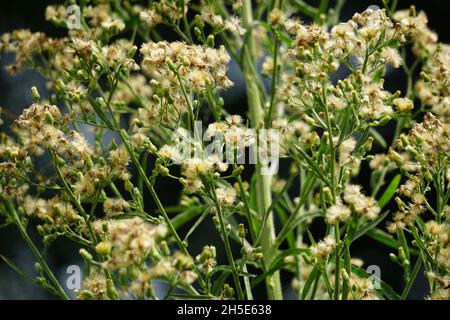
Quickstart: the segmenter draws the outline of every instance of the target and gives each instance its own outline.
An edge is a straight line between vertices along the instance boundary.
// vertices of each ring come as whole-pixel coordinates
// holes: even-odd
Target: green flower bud
[[[96,252],[100,255],[104,256],[108,256],[111,252],[111,250],[112,248],[110,243],[106,241],[101,241],[103,242],[98,243],[95,248]]]
[[[160,244],[161,252],[162,250],[163,255],[168,256],[170,256],[171,253],[168,245],[166,241],[162,241]]]
[[[31,93],[32,97],[35,102],[39,102],[40,100],[40,95],[36,87],[34,85],[31,89]]]
[[[398,258],[395,254],[391,253],[390,252],[389,256],[392,262],[397,263],[398,263]]]
[[[229,298],[233,298],[234,294],[234,290],[233,288],[228,285],[230,284],[225,283],[224,286],[224,292],[223,290],[225,297]]]
[[[131,192],[133,190],[134,186],[132,182],[128,179],[127,178],[124,182],[124,187],[127,192]]]
[[[93,259],[92,255],[86,250],[83,248],[79,250],[79,253],[83,258],[84,259],[89,262],[91,262]]]
[[[244,239],[246,235],[246,230],[244,224],[240,223],[242,224],[239,224],[239,230],[238,234],[240,238]]]
[[[36,262],[34,265],[35,270],[39,273],[41,274],[43,271],[43,269],[40,263]]]
[[[128,58],[133,58],[137,50],[137,46],[131,46],[133,47],[129,50],[127,54]]]
[[[210,34],[207,38],[207,45],[212,48],[214,47],[215,43],[214,35]]]

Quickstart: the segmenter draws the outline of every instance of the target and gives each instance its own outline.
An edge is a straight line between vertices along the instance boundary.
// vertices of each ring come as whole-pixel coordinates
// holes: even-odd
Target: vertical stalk
[[[250,35],[247,39],[245,46],[246,53],[242,62],[242,70],[246,81],[247,89],[247,96],[251,123],[254,128],[264,127],[264,114],[257,81],[252,72],[252,67],[256,68],[254,41]],[[257,207],[262,219],[266,211],[270,208],[272,199],[271,190],[271,176],[260,174],[267,166],[262,164],[257,160],[256,171],[258,182],[256,185],[257,197]],[[265,267],[270,265],[276,252],[274,247],[275,233],[273,214],[270,210],[261,242],[264,254],[263,263]],[[279,271],[266,278],[266,285],[268,298],[278,300],[282,299],[282,291]],[[248,31],[252,26],[253,18],[251,0],[244,0],[242,10],[243,25]],[[255,150],[256,154],[259,151]]]
[[[13,205],[10,200],[5,198],[1,197],[5,205],[7,210],[11,215],[23,238],[37,259],[42,268],[47,275],[56,293],[64,300],[68,300],[69,298],[55,276],[47,264],[45,260],[40,252],[34,244],[32,240],[29,236],[18,215]]]
[[[217,196],[215,192],[214,186],[213,185],[211,191],[213,196],[217,211],[217,215],[219,219],[220,227],[225,248],[226,252],[227,258],[229,262],[231,269],[232,276],[236,287],[238,298],[240,300],[244,300],[244,296],[239,279],[239,277],[229,241],[227,232],[225,224],[225,221],[221,207],[217,200]]]
[[[335,223],[335,239],[336,243],[335,262],[335,279],[334,298],[335,300],[339,300],[340,288],[340,236],[339,223]]]

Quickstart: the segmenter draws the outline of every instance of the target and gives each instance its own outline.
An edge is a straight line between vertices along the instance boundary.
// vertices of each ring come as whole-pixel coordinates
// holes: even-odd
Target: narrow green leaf
[[[252,179],[251,180],[251,184],[249,196],[249,203],[250,209],[255,210],[253,211],[257,212],[257,198],[256,191],[257,175],[253,175]]]
[[[171,221],[175,229],[177,229],[181,227],[203,212],[205,206],[199,206],[191,208],[190,208],[183,212],[177,215],[173,218],[172,217]]]
[[[350,239],[351,241],[352,242],[356,240],[367,233],[370,230],[374,228],[385,219],[389,212],[390,211],[385,211],[385,212],[381,214],[378,218],[366,224],[360,228],[356,231],[354,236],[353,239]]]
[[[269,270],[253,279],[251,282],[251,286],[253,287],[255,286],[274,273],[279,270],[283,268],[286,264],[287,263],[281,262],[276,265],[272,266]]]
[[[386,141],[383,137],[376,129],[371,127],[369,130],[370,136],[372,136],[374,139],[375,143],[377,143],[380,147],[385,148],[387,148],[387,143]]]
[[[301,300],[305,300],[306,297],[312,284],[313,284],[316,279],[316,278],[320,276],[320,272],[317,266],[315,266],[311,273],[309,275],[305,283],[301,296]]]
[[[374,240],[383,244],[391,248],[396,249],[402,245],[397,241],[389,234],[379,229],[371,229],[365,234]],[[418,252],[416,249],[410,248],[409,247],[410,254],[418,256]]]
[[[19,274],[19,275],[32,282],[35,282],[35,279],[31,276],[29,275],[25,272],[21,270],[19,266],[18,266],[11,260],[3,255],[0,255],[0,257],[5,263]]]
[[[274,266],[284,261],[285,258],[291,256],[297,256],[302,254],[303,253],[308,253],[311,251],[307,248],[291,248],[284,251],[278,255],[274,258],[271,264],[271,266]]]
[[[221,274],[214,282],[212,291],[215,296],[219,295],[219,294],[222,289],[223,285],[231,273],[227,271],[225,271],[221,273]]]
[[[226,265],[222,265],[214,268],[212,272],[211,270],[210,276],[217,272],[226,272],[231,273],[232,270],[230,266]],[[252,278],[257,276],[255,275],[242,270],[237,274],[240,276]]]
[[[185,237],[184,240],[187,241],[189,237],[198,227],[203,221],[210,211],[208,208],[207,210],[205,210],[203,214],[195,221],[194,225],[190,228]]]
[[[266,272],[256,277],[251,283],[252,287],[253,287],[262,281],[267,277],[271,275],[277,271],[283,268],[283,267],[288,264],[284,262],[284,259],[289,256],[294,256],[299,255],[303,253],[309,252],[309,249],[305,248],[292,248],[286,250],[275,257],[270,266]]]
[[[401,180],[401,175],[397,174],[392,180],[381,197],[378,201],[379,207],[382,208],[387,205],[392,198],[394,196],[399,185]]]

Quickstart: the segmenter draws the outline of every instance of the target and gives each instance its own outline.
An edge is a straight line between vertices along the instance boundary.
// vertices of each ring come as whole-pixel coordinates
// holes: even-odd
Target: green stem
[[[415,265],[411,275],[401,295],[401,300],[405,300],[407,297],[417,276],[419,270],[422,262],[422,259],[419,257]]]
[[[183,21],[185,32],[190,43],[194,42],[193,41],[190,29],[189,23],[187,19],[187,14],[185,6],[185,1],[183,0],[181,0],[181,4],[182,8],[181,9],[183,13]]]
[[[59,166],[56,162],[55,157],[56,156],[53,151],[50,150],[50,152],[54,166],[56,172],[59,179],[63,185],[65,191],[69,197],[71,201],[76,207],[82,216],[87,226],[90,237],[91,236],[92,240],[95,245],[98,244],[98,240],[90,222],[90,221],[89,217],[84,209],[65,180],[60,170]]]
[[[260,125],[264,125],[264,116],[260,93],[257,84],[257,80],[252,70],[256,65],[255,58],[255,50],[252,36],[248,36],[246,42],[246,59],[242,62],[243,66],[243,72],[246,79],[247,87],[247,95],[251,122],[253,127],[257,129]],[[256,172],[258,180],[256,194],[258,195],[257,202],[258,211],[262,218],[270,206],[272,201],[271,188],[271,176],[260,174],[268,166],[261,164],[257,158]],[[273,245],[275,238],[275,230],[274,225],[273,214],[270,210],[264,232],[264,236],[262,240],[262,246],[264,254],[263,263],[265,267],[270,265],[276,250]],[[280,276],[278,271],[266,278],[266,286],[269,299],[282,300],[282,290]],[[252,4],[250,0],[244,0],[242,10],[243,26],[248,30],[251,26],[253,22]],[[259,151],[255,150],[256,154]]]
[[[336,243],[335,264],[335,281],[334,298],[335,300],[339,300],[340,282],[340,275],[339,277],[340,271],[340,256],[339,252],[340,242],[340,234],[339,225],[337,222],[335,225],[335,239]]]
[[[219,219],[220,227],[225,248],[228,261],[230,265],[233,278],[236,288],[239,300],[244,300],[244,296],[240,282],[239,277],[234,259],[229,241],[227,232],[223,215],[222,209],[220,205],[217,200],[217,197],[215,191],[214,186],[212,186],[211,190],[214,197],[214,201],[216,205],[217,213]]]
[[[237,178],[238,183],[239,187],[239,191],[244,204],[245,209],[249,226],[250,234],[252,240],[255,241],[256,237],[253,222],[252,212],[251,211],[247,196],[246,196],[241,176],[239,175]]]
[[[1,196],[0,196],[3,201],[5,205],[7,210],[11,215],[23,238],[26,242],[29,247],[30,248],[45,272],[46,273],[56,292],[61,298],[65,300],[69,300],[69,298],[55,276],[47,264],[42,255],[33,242],[26,231],[11,201]]]

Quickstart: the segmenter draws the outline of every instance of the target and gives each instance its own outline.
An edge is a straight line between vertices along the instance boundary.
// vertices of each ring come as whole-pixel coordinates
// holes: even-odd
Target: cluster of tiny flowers
[[[336,242],[333,236],[331,235],[330,235],[319,241],[316,245],[311,246],[311,255],[317,259],[327,259],[330,254],[333,253],[336,247]]]
[[[94,229],[101,234],[104,233],[104,240],[96,246],[96,250],[102,252],[108,252],[110,256],[105,264],[108,269],[115,270],[128,267],[134,264],[140,264],[155,247],[157,241],[164,237],[167,231],[163,225],[154,226],[147,223],[140,218],[136,217],[131,219],[126,219],[105,221],[99,220],[95,222]]]
[[[361,187],[357,185],[350,184],[345,187],[344,194],[343,198],[348,205],[349,205],[351,209],[359,215],[365,217],[369,220],[373,220],[377,218],[377,217],[380,212],[380,208],[376,200],[371,197],[364,195],[361,191]]]
[[[405,298],[422,267],[431,287],[427,299],[448,299],[450,294],[450,205],[450,46],[439,42],[437,34],[428,27],[428,17],[414,8],[395,12],[396,0],[386,9],[368,9],[339,23],[339,4],[332,10],[297,3],[300,12],[315,17],[305,24],[286,2],[158,0],[145,2],[129,1],[80,1],[80,25],[74,27],[71,12],[61,4],[46,7],[45,20],[66,30],[60,38],[24,29],[0,35],[0,52],[13,53],[15,60],[6,69],[13,74],[27,67],[39,71],[47,81],[48,96],[42,98],[34,86],[30,92],[34,102],[12,121],[11,133],[0,132],[0,225],[16,225],[38,261],[36,283],[65,299],[66,294],[26,230],[35,225],[46,247],[62,236],[79,245],[84,264],[82,288],[75,292],[78,299],[169,299],[184,296],[212,299],[251,299],[253,289],[261,279],[266,284],[267,298],[282,299],[285,273],[293,274],[292,288],[301,298],[354,300],[398,297],[386,282],[380,288],[363,268],[363,262],[351,256],[353,242],[365,235],[399,250],[389,257],[404,270],[405,288],[400,298]],[[247,92],[248,109],[228,113],[222,92],[234,86],[227,71],[233,58],[233,67],[241,69]],[[200,250],[188,245],[206,221],[213,223],[224,248],[201,242]],[[407,76],[406,91],[389,92],[386,77],[395,68]],[[395,121],[397,126],[388,144],[382,131]],[[318,237],[309,231],[319,220],[326,232]],[[0,126],[14,118],[0,107]],[[276,158],[281,172],[267,173],[270,161]],[[361,182],[360,172],[370,167],[370,180]],[[411,49],[416,61],[411,65],[405,49]],[[411,268],[410,254],[417,258],[417,267]],[[161,297],[160,282],[169,288]],[[159,198],[165,191],[173,203]]]
[[[214,86],[225,89],[230,87],[232,83],[226,75],[226,67],[231,58],[223,46],[218,49],[211,48],[198,45],[188,45],[182,42],[171,42],[164,41],[160,42],[143,44],[140,51],[143,56],[142,66],[145,73],[157,79],[163,79],[168,82],[174,82],[178,84],[177,75],[196,92],[201,92],[207,89],[208,86]]]

